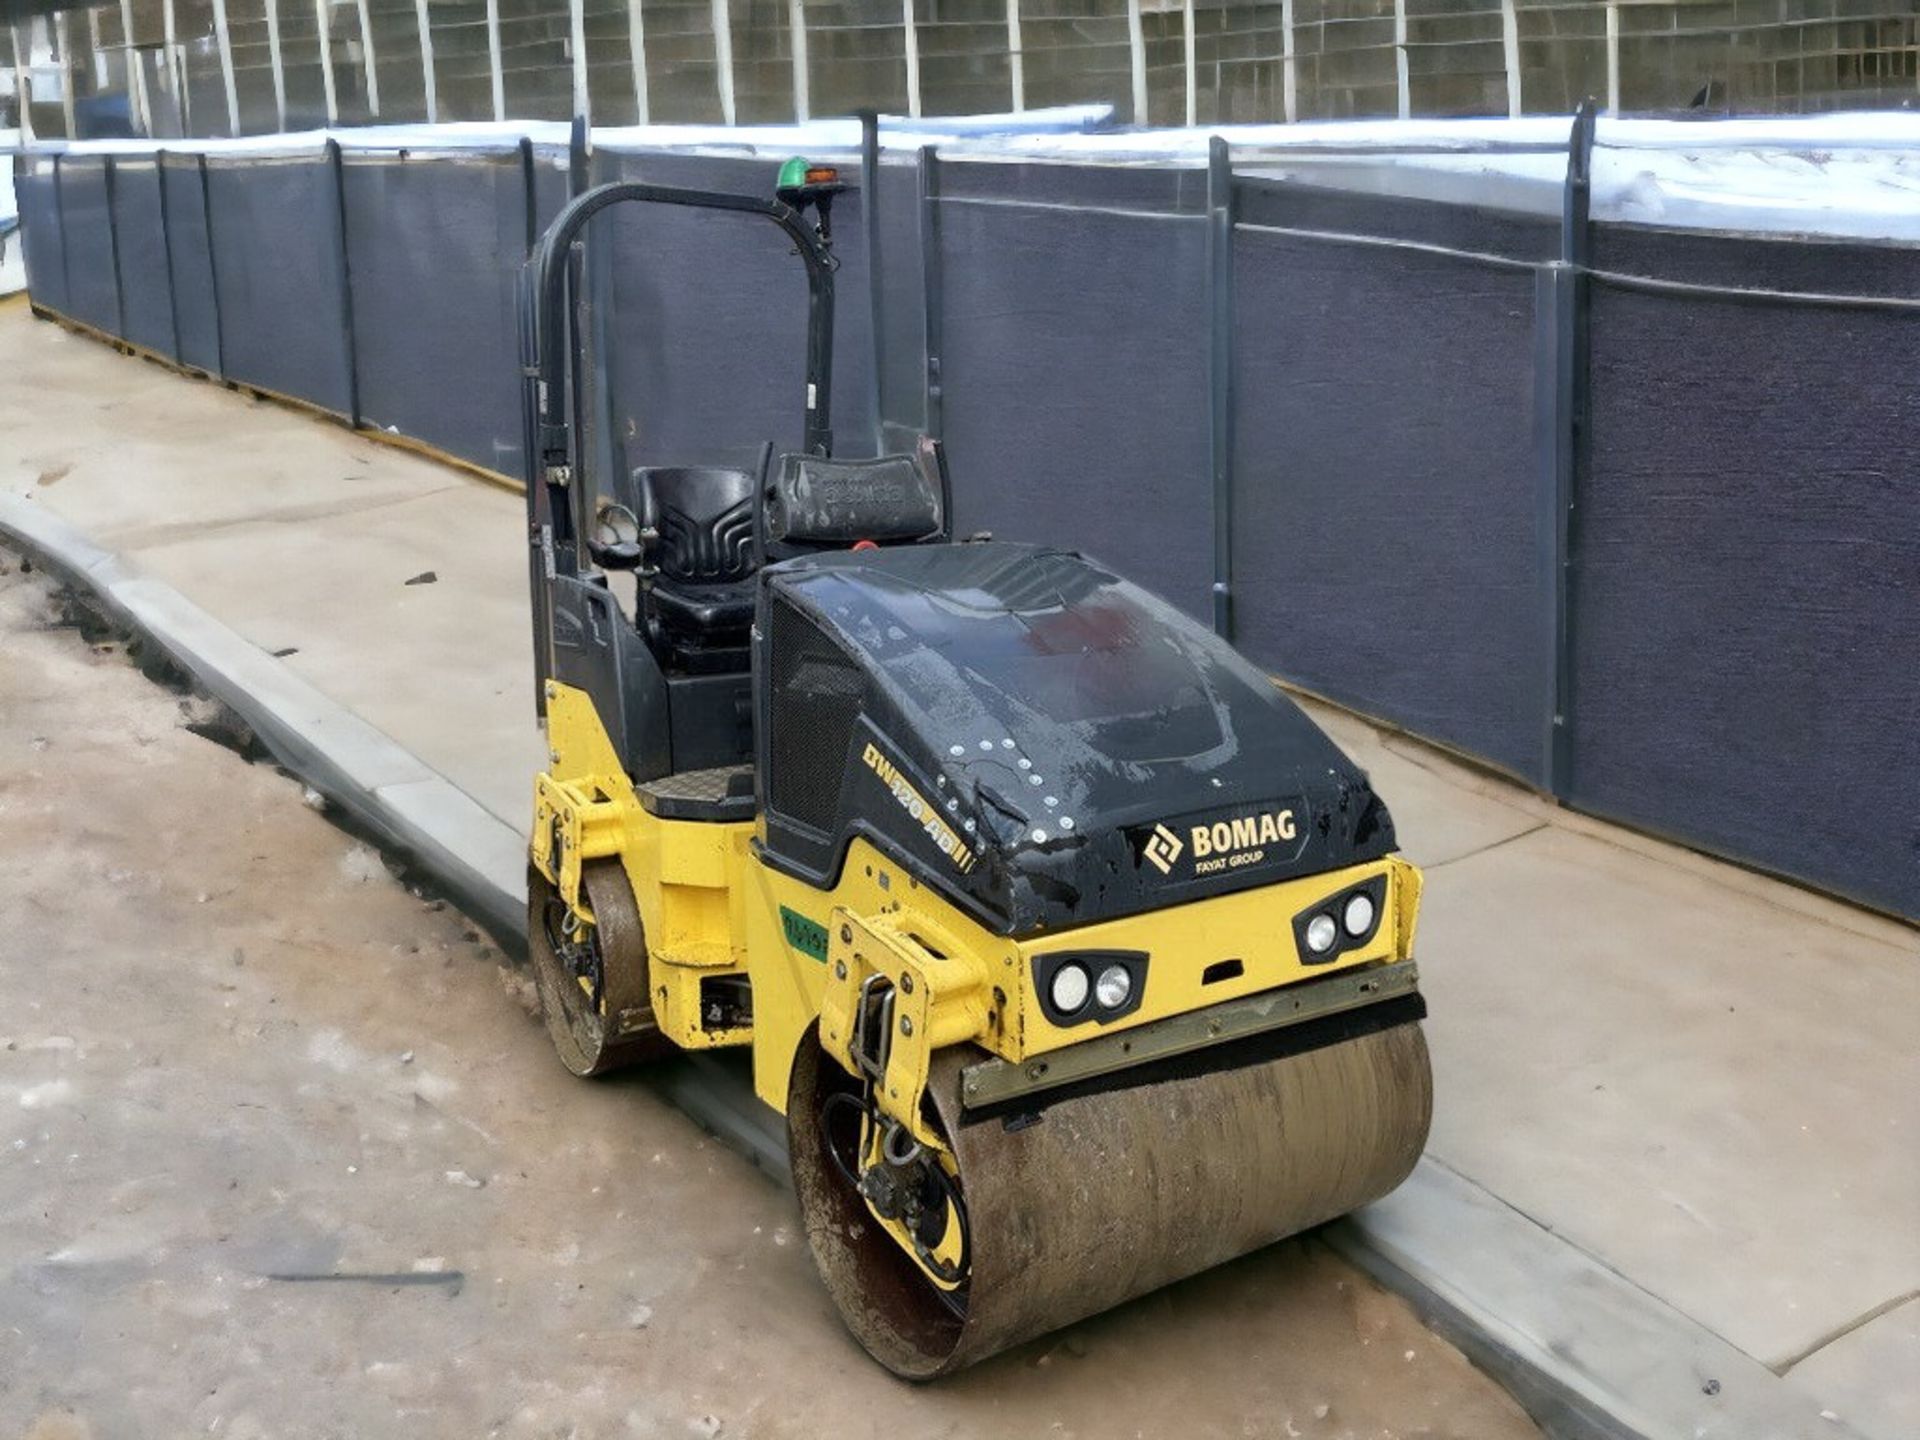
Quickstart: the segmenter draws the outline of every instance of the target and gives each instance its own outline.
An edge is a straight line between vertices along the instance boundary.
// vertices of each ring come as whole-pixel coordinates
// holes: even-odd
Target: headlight
[[[1095,987],[1095,995],[1100,1007],[1109,1010],[1116,1010],[1125,1005],[1132,992],[1132,976],[1125,967],[1117,964],[1108,967],[1101,972]]]
[[[1108,1025],[1137,1011],[1142,1001],[1149,955],[1142,951],[1108,950],[1085,950],[1034,956],[1033,988],[1045,1019],[1055,1026]]]
[[[1380,926],[1387,902],[1388,876],[1378,874],[1328,894],[1293,916],[1290,929],[1300,963],[1310,966],[1330,965],[1347,953],[1370,943]]]
[[[1326,955],[1338,940],[1338,928],[1332,914],[1321,913],[1314,916],[1305,927],[1305,937],[1308,950],[1317,955]]]
[[[1053,976],[1050,989],[1050,996],[1055,1010],[1068,1015],[1078,1011],[1085,1003],[1089,993],[1090,983],[1087,971],[1081,965],[1069,963],[1061,966]]]

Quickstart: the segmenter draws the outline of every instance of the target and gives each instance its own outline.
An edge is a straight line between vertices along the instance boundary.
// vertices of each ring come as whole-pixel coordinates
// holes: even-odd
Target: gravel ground
[[[583,1084],[562,1072],[529,1010],[527,984],[461,914],[402,885],[377,855],[303,804],[300,785],[205,739],[206,707],[144,679],[116,645],[62,626],[50,587],[0,551],[0,1146],[0,1435],[33,1437],[620,1436],[1426,1436],[1494,1440],[1537,1433],[1511,1401],[1408,1311],[1309,1238],[1275,1247],[927,1388],[892,1381],[847,1340],[815,1278],[791,1198],[633,1080]]]

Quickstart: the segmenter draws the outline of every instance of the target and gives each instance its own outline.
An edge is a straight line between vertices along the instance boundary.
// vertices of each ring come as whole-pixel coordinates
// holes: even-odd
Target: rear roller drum
[[[954,1286],[937,1284],[875,1213],[872,1183],[848,1171],[849,1137],[858,1131],[861,1100],[856,1082],[811,1040],[796,1058],[788,1115],[791,1164],[809,1240],[827,1288],[855,1337],[882,1365],[909,1379],[930,1379],[1340,1215],[1394,1189],[1410,1172],[1423,1148],[1432,1110],[1427,1048],[1418,1024],[1404,1023],[1309,1051],[1223,1070],[1063,1098],[1019,1118],[963,1119],[958,1100],[958,1071],[976,1055],[960,1049],[937,1055],[928,1090],[957,1163],[951,1210],[965,1225],[966,1271]]]
[[[645,937],[629,882],[617,861],[596,861],[583,867],[581,887],[592,920],[573,912],[538,868],[529,867],[529,947],[541,1009],[552,1042],[564,1065],[577,1076],[593,1076],[663,1056],[674,1048],[655,1028],[650,1006],[648,958]]]

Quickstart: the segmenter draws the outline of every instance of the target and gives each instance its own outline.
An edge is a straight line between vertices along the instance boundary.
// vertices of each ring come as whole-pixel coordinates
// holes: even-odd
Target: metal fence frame
[[[1810,293],[1596,270],[1590,201],[1595,111],[1590,101],[1571,126],[1556,245],[1540,256],[1477,253],[1381,226],[1376,234],[1321,233],[1317,238],[1339,245],[1460,258],[1532,276],[1530,440],[1533,548],[1528,561],[1533,598],[1523,618],[1538,663],[1524,715],[1539,737],[1526,756],[1503,758],[1455,735],[1437,738],[1561,801],[1606,814],[1609,805],[1576,779],[1575,726],[1581,496],[1592,480],[1593,292],[1596,284],[1723,300],[1920,313],[1920,299],[1864,293]],[[978,177],[955,174],[932,145],[888,159],[870,122],[858,157],[864,273],[842,274],[851,298],[864,298],[871,324],[862,400],[873,405],[873,436],[845,435],[855,446],[921,428],[942,436],[970,378],[950,368],[949,289],[942,243],[950,209]],[[1215,136],[1203,171],[1176,178],[1178,217],[1204,228],[1204,414],[1167,416],[1203,439],[1205,480],[1195,476],[1194,502],[1203,506],[1210,567],[1187,602],[1225,637],[1242,637],[1247,625],[1245,578],[1234,574],[1237,478],[1245,462],[1234,443],[1245,378],[1236,369],[1236,336],[1245,324],[1235,238],[1262,228],[1245,217],[1249,196],[1285,191],[1292,182],[1236,174],[1228,144]],[[1897,856],[1880,856],[1865,883],[1836,868],[1830,855],[1801,854],[1776,839],[1731,843],[1691,828],[1684,796],[1666,814],[1624,816],[1632,824],[1897,914],[1920,918],[1920,838],[1906,870]],[[342,331],[349,372],[345,407],[294,394],[356,426],[363,422],[341,144],[329,138],[323,150],[338,222],[325,240],[338,267]],[[67,156],[24,156],[35,184],[23,188],[23,217],[29,225],[50,197],[59,234],[62,276],[35,291],[58,292],[61,307],[35,297],[36,310],[72,320],[74,234],[66,208]],[[202,153],[191,161],[199,176],[213,293],[216,363],[209,367],[182,354],[182,316],[174,301],[172,349],[159,357],[231,383],[253,383],[233,370],[218,281],[219,215]],[[540,158],[531,141],[502,147],[520,163],[528,245],[556,201],[542,194]],[[107,226],[120,335],[86,327],[128,349],[120,238],[112,197],[116,161],[106,160]],[[186,161],[161,147],[151,156],[161,179],[163,236],[170,280],[182,273],[165,176]],[[1385,721],[1431,735],[1431,728],[1358,690],[1333,687],[1332,698]],[[577,127],[567,182],[574,186],[619,167],[589,154]],[[911,217],[888,210],[885,171],[911,163]],[[1005,204],[1069,208],[1047,194],[1044,176],[1007,181],[1034,188]],[[619,318],[601,314],[598,342],[609,362],[597,371],[603,391],[616,355],[607,333]],[[1920,793],[1920,752],[1912,774],[1885,777],[1892,792]],[[894,316],[887,308],[917,291],[919,316]],[[899,354],[902,338],[917,326],[922,340],[918,357]],[[498,457],[454,454],[463,463],[499,471]],[[1890,628],[1920,631],[1917,615],[1887,617]],[[1112,171],[1143,185],[1152,168]],[[906,236],[915,238],[918,253],[900,253]],[[919,384],[901,384],[911,365]],[[885,282],[911,275],[905,288]]]

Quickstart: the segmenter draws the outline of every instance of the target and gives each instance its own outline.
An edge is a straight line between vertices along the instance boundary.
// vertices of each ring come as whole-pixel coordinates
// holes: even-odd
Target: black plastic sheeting
[[[19,216],[28,289],[34,303],[61,313],[71,313],[65,278],[64,231],[57,191],[57,163],[51,159],[16,168],[15,191]]]
[[[1576,499],[1571,575],[1573,680],[1570,797],[1577,804],[1910,916],[1920,916],[1920,498],[1913,457],[1920,432],[1920,314],[1635,291],[1600,281],[1593,286],[1592,460]],[[1601,269],[1803,291],[1920,295],[1920,258],[1912,250],[1623,232],[1601,234],[1594,262]]]
[[[1335,205],[1313,192],[1264,187],[1243,193],[1234,267],[1236,289],[1233,577],[1237,641],[1258,661],[1306,688],[1487,759],[1538,783],[1543,778],[1552,675],[1552,636],[1533,429],[1538,405],[1533,359],[1535,273],[1529,267],[1404,248],[1383,248],[1285,231],[1397,236],[1480,255],[1544,254],[1558,244],[1551,226],[1538,230],[1407,200]]]
[[[66,157],[60,165],[60,198],[67,269],[67,315],[108,334],[118,334],[120,325],[114,239],[109,218],[107,163],[102,157]]]
[[[340,211],[333,168],[324,156],[247,161],[214,158],[206,167],[225,377],[346,416],[352,409],[351,368],[339,240]]]
[[[364,423],[411,437],[499,473],[518,476],[522,469],[517,274],[527,249],[530,221],[527,177],[518,150],[447,157],[376,153],[347,157],[342,170],[346,199],[346,234],[355,330],[355,357]]]
[[[112,178],[113,231],[118,258],[124,323],[121,338],[168,358],[176,358],[172,300],[159,168],[153,159],[127,158],[115,161]]]
[[[1568,422],[1555,382],[1557,221],[1240,176],[1234,185],[1230,542],[1237,643],[1284,678],[1503,768],[1594,812],[1920,919],[1920,492],[1910,462],[1920,436],[1920,313],[1820,302],[1634,287],[1606,272],[1747,289],[1920,297],[1920,252],[1906,248],[1593,227],[1590,429],[1575,472],[1567,572],[1560,576],[1553,439]],[[1211,263],[1203,170],[919,159],[894,150],[877,176],[879,256],[871,274],[861,183],[837,200],[836,434],[843,454],[869,451],[878,409],[895,439],[933,420],[950,450],[958,531],[1073,545],[1198,614],[1209,615],[1216,519],[1210,421]],[[30,288],[37,304],[212,372],[349,415],[357,382],[363,419],[510,476],[520,471],[516,287],[530,220],[522,152],[350,155],[337,174],[329,157],[116,159],[33,157],[18,174]],[[789,245],[764,221],[625,206],[593,224],[595,403],[619,463],[739,459],[801,437],[806,283]],[[770,158],[600,151],[592,175],[767,194],[776,168]],[[535,154],[532,222],[545,226],[570,190],[563,156]],[[1559,756],[1548,755],[1558,672],[1568,692]],[[1555,601],[1569,613],[1566,648],[1556,650]]]
[[[215,281],[207,220],[207,198],[201,168],[195,157],[167,157],[159,163],[166,204],[167,244],[172,284],[173,313],[178,337],[177,360],[184,365],[217,375],[221,365],[221,347]]]
[[[534,193],[536,209],[535,234],[542,233],[568,201],[570,190],[570,181],[567,168],[559,157],[536,153]]]
[[[957,530],[1080,547],[1197,616],[1210,613],[1212,526],[1208,458],[1206,225],[1191,172],[1072,171],[1070,205],[1040,202],[1034,167],[943,164],[939,173],[938,251],[941,274],[938,359],[944,399],[942,432],[953,473]]]

